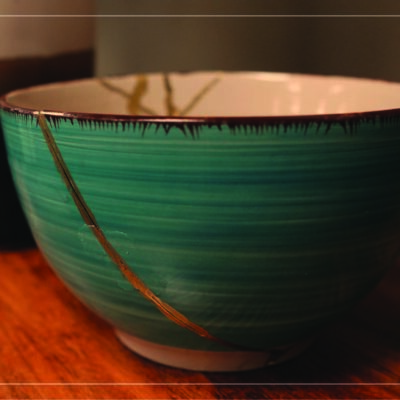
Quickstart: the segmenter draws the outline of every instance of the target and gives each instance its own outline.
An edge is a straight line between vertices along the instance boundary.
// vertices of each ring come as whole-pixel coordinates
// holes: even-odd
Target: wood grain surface
[[[254,371],[235,373],[201,373],[180,370],[159,365],[135,355],[120,344],[110,326],[84,307],[63,285],[50,269],[37,249],[17,251],[0,250],[0,399],[262,399],[400,399],[400,266],[390,271],[376,290],[355,309],[341,320],[325,329],[310,348],[299,357],[284,364]]]

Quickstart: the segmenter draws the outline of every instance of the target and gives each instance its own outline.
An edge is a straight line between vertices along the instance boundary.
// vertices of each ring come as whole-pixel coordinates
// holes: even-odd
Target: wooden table
[[[110,326],[88,310],[75,299],[52,272],[37,249],[27,249],[15,251],[0,250],[0,399],[242,399],[272,398],[277,399],[400,399],[400,266],[390,271],[377,289],[353,312],[327,329],[303,355],[284,364],[254,371],[237,373],[202,373],[185,371],[158,365],[130,352],[116,339]]]

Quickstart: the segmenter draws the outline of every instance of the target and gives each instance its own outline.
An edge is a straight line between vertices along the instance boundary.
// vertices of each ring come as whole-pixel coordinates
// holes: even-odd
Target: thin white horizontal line
[[[136,398],[129,399],[131,398],[106,398],[109,400],[170,400],[170,398],[166,399],[159,398],[155,399],[151,398]],[[346,397],[346,400],[380,400],[377,398],[350,398]],[[104,400],[104,398],[99,399],[90,397],[84,398],[79,397],[77,400]],[[322,398],[316,398],[299,398],[299,400],[326,400],[326,397]],[[51,398],[51,400],[71,400],[71,396],[67,398]],[[38,399],[32,398],[17,398],[20,400],[43,400],[43,398]],[[247,398],[228,398],[225,400],[247,400]],[[270,400],[291,400],[289,399],[281,398],[270,398]],[[14,397],[12,398],[5,398],[1,400],[18,400]],[[197,400],[214,400],[215,398],[210,399],[204,398],[200,398]],[[343,400],[343,398],[330,398],[330,400]],[[187,399],[186,397],[184,398],[176,398],[176,400],[183,400]],[[389,400],[400,400],[399,398],[392,398]],[[254,400],[261,400],[265,397],[259,399],[255,398]]]
[[[38,17],[51,18],[63,17],[74,18],[83,18],[81,17],[95,18],[99,17],[104,18],[399,18],[400,14],[2,14],[0,17],[9,18],[21,17],[22,18]]]
[[[268,383],[254,382],[190,382],[186,383],[174,382],[157,382],[153,383],[147,382],[88,382],[72,382],[68,383],[62,382],[6,382],[0,382],[0,386],[290,386],[367,386],[400,386],[400,383],[396,382],[383,383],[381,382],[353,382],[355,383],[348,382],[336,383],[324,382],[320,383],[304,382],[285,382],[281,383],[277,382]]]

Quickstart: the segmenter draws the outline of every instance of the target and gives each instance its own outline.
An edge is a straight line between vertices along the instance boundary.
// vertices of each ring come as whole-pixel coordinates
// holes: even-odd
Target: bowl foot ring
[[[177,368],[196,371],[218,372],[241,371],[256,369],[280,363],[290,359],[302,353],[311,343],[313,339],[308,339],[294,344],[273,348],[267,351],[208,351],[185,349],[163,345],[144,340],[131,335],[119,330],[115,330],[117,338],[129,349],[143,357],[158,363]]]

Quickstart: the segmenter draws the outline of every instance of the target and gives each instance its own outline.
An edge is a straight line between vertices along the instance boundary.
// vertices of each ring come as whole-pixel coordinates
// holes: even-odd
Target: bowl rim
[[[93,81],[104,78],[109,79],[135,77],[141,73],[131,73],[129,74],[119,74],[103,76],[96,76],[80,79],[54,82],[26,87],[10,91],[0,96],[0,109],[10,113],[34,117],[40,113],[44,115],[52,122],[59,120],[65,120],[94,123],[105,123],[175,125],[204,125],[209,126],[218,125],[238,126],[251,125],[255,126],[266,125],[291,125],[296,124],[307,125],[311,123],[322,124],[356,122],[367,122],[378,118],[385,119],[400,118],[400,107],[388,108],[366,111],[319,114],[315,113],[303,114],[293,114],[234,116],[186,116],[152,115],[116,113],[97,113],[74,111],[64,111],[53,109],[45,109],[41,110],[14,105],[9,101],[10,97],[23,93],[47,88],[64,86],[76,83]],[[311,79],[341,79],[369,83],[378,83],[388,85],[398,85],[400,91],[400,82],[380,79],[330,74],[319,74],[271,71],[260,71],[240,70],[234,71],[194,70],[192,71],[172,71],[166,73],[187,75],[201,73],[247,74],[252,75],[262,74],[269,75],[285,75],[289,77],[297,77]],[[152,72],[144,75],[150,76],[163,74],[162,72]]]

